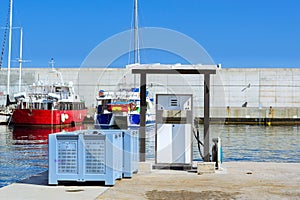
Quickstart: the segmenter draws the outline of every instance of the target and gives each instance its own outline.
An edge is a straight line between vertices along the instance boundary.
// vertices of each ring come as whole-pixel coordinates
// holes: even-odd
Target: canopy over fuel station
[[[206,162],[210,161],[209,146],[209,136],[210,100],[210,75],[215,74],[218,67],[217,65],[167,65],[157,64],[153,65],[149,64],[136,64],[131,66],[133,74],[140,74],[140,135],[140,161],[145,162],[146,143],[146,97],[147,75],[155,74],[166,75],[204,75],[204,161]]]

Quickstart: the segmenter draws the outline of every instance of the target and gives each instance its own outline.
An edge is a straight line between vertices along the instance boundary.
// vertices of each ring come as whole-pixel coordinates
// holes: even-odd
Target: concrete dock
[[[4,187],[0,189],[0,199],[20,199],[24,200],[35,199],[70,199],[74,200],[79,199],[149,199],[153,200],[158,199],[300,199],[300,163],[275,163],[253,162],[227,162],[222,164],[222,170],[216,171],[216,173],[198,175],[192,172],[168,170],[141,170],[130,179],[123,179],[116,182],[115,186],[109,187],[93,184],[78,184],[53,186],[47,186],[47,172],[32,177],[26,180]]]

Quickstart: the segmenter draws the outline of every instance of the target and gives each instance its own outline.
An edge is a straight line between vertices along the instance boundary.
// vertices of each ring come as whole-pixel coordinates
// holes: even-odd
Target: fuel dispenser
[[[156,124],[155,147],[155,165],[161,164],[190,165],[192,164],[192,133],[193,115],[192,94],[156,94]]]

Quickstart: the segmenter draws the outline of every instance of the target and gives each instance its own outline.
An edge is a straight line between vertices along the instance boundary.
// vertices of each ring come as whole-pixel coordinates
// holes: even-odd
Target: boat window
[[[59,103],[56,103],[54,107],[54,109],[59,109]]]
[[[52,103],[51,102],[46,104],[48,105],[47,109],[50,110],[52,109]]]
[[[55,92],[60,92],[61,90],[61,88],[60,87],[56,87],[55,90]]]
[[[63,92],[65,93],[62,93],[62,97],[63,99],[67,99],[68,98],[67,93]]]

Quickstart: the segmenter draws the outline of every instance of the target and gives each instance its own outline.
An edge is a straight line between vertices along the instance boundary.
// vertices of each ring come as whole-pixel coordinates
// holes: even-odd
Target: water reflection
[[[243,161],[266,162],[295,162],[300,163],[300,135],[298,126],[273,126],[269,127],[261,126],[251,126],[243,125],[239,126],[233,125],[210,125],[210,144],[212,138],[217,137],[221,138],[224,157],[223,161]],[[0,126],[0,187],[24,179],[33,175],[47,170],[48,166],[48,135],[58,132],[65,131],[67,132],[76,130],[93,129],[93,125],[88,125],[85,124],[74,127],[54,128],[28,128],[22,127],[10,128],[6,126]],[[155,154],[154,150],[155,140],[154,142],[155,128],[147,128],[146,149],[146,159],[153,159]],[[195,143],[194,142],[193,155],[194,159],[201,159]],[[203,139],[203,126],[200,126],[200,138]]]
[[[213,147],[212,138],[220,137],[221,139],[223,154],[223,162],[234,161],[242,161],[265,162],[295,162],[300,163],[300,140],[299,127],[287,126],[269,126],[271,127],[259,126],[243,125],[239,126],[235,125],[210,125],[210,149]],[[146,134],[149,135],[146,139],[146,158],[150,159],[154,159],[154,134],[152,129]],[[193,147],[193,158],[195,159],[202,160],[198,151],[196,140],[194,140]],[[199,126],[200,140],[203,141],[203,126]]]
[[[36,174],[47,170],[48,166],[48,135],[58,132],[66,131],[72,131],[84,129],[88,127],[85,125],[79,125],[74,127],[36,127],[32,128],[26,127],[14,127],[0,126],[0,187],[22,180]]]
[[[48,142],[48,135],[51,134],[61,132],[70,132],[78,130],[82,130],[85,129],[85,126],[81,124],[81,125],[65,127],[18,127],[14,127],[12,133],[12,140],[14,144],[47,144]]]
[[[298,127],[288,126],[272,126],[268,127],[260,126],[218,126],[215,125],[211,126],[211,134],[221,136],[225,162],[226,161],[253,161],[264,162],[262,161],[271,162],[300,162],[300,136],[298,131]]]

